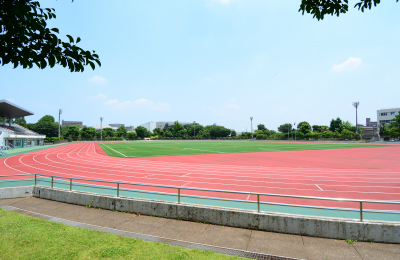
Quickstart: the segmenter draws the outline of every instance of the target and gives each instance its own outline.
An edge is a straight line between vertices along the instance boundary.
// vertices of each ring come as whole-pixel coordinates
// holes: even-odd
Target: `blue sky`
[[[34,112],[34,116],[26,118],[28,122],[35,122],[44,115],[49,114],[57,117],[59,108],[63,109],[62,120],[78,120],[89,126],[99,125],[99,118],[104,116],[104,123],[122,123],[136,126],[149,121],[169,121],[198,122],[204,125],[216,123],[239,131],[250,130],[250,116],[254,116],[253,125],[264,123],[267,128],[275,130],[281,123],[307,121],[311,124],[328,124],[332,118],[340,117],[355,124],[355,110],[352,106],[352,101],[360,101],[359,122],[364,123],[367,116],[376,121],[376,109],[400,106],[400,56],[399,47],[400,33],[399,2],[385,1],[377,7],[362,13],[351,7],[348,13],[339,17],[327,17],[322,21],[318,21],[308,14],[302,15],[298,11],[300,1],[252,0],[176,0],[172,1],[94,0],[48,0],[40,2],[42,7],[52,7],[56,9],[57,18],[49,23],[50,27],[59,27],[61,38],[67,41],[66,34],[83,38],[79,46],[85,49],[94,50],[99,54],[103,66],[92,71],[88,66],[83,73],[72,73],[61,67],[43,69],[13,69],[11,64],[0,68],[0,99],[7,99]],[[352,7],[358,1],[349,1]]]

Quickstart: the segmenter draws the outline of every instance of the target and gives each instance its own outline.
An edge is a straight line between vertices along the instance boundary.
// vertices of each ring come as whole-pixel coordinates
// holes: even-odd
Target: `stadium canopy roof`
[[[34,113],[15,104],[14,104],[7,100],[0,100],[0,117],[15,118],[17,118],[27,116],[34,115]]]

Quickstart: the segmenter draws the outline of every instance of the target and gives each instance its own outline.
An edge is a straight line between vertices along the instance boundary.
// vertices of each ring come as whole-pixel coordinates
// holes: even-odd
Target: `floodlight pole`
[[[252,123],[253,117],[250,117],[251,123],[251,137],[253,140],[253,128]]]
[[[103,117],[100,118],[101,122],[101,142],[102,140],[102,125]]]
[[[358,133],[358,111],[359,101],[355,102],[352,103],[352,104],[356,109],[356,133]]]
[[[59,109],[59,120],[58,133],[58,137],[60,140],[60,116],[62,113],[62,109]]]
[[[195,136],[195,123],[197,122],[193,121],[194,129],[194,138]]]
[[[288,123],[288,141],[289,139],[290,133],[290,129],[291,123]]]

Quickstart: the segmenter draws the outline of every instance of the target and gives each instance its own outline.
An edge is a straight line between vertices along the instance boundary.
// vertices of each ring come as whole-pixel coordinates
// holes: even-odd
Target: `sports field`
[[[21,174],[19,182],[5,183],[0,182],[0,186],[11,185],[33,185],[32,174],[42,174],[65,177],[55,179],[54,187],[70,189],[69,178],[80,178],[103,181],[122,182],[119,195],[140,198],[177,202],[178,187],[180,190],[181,202],[253,210],[257,209],[257,193],[290,196],[299,196],[352,199],[356,202],[332,201],[260,195],[261,211],[344,218],[360,218],[358,200],[400,202],[400,145],[333,144],[319,143],[224,142],[213,142],[155,142],[113,143],[74,143],[0,159],[0,175]],[[362,209],[396,211],[392,214],[364,213],[364,219],[371,220],[400,221],[400,204],[364,203]],[[89,191],[117,196],[116,184],[75,180],[72,190]],[[306,206],[348,209],[356,211],[342,211],[308,208]],[[50,186],[44,177],[38,179],[38,184]],[[117,157],[108,155],[114,150]],[[210,190],[223,190],[228,192],[214,192]],[[207,199],[212,197],[226,200]],[[198,196],[208,197],[199,199]]]
[[[381,145],[356,144],[336,143],[299,143],[277,142],[262,142],[234,141],[195,141],[193,142],[187,141],[181,142],[135,142],[113,143],[101,143],[100,145],[108,155],[118,157],[142,157],[165,156],[187,155],[210,154],[240,153],[259,152],[293,151],[308,150],[314,150],[335,149],[376,147]]]

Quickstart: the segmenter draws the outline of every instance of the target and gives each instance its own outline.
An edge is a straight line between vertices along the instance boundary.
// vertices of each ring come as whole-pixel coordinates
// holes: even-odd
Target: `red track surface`
[[[32,174],[36,173],[61,176],[102,180],[201,188],[291,195],[374,200],[400,201],[400,146],[304,151],[290,151],[202,155],[139,158],[123,158],[109,157],[96,143],[76,143],[1,159],[0,160],[0,175],[23,174]],[[315,205],[338,207],[358,207],[357,203],[349,203],[294,199],[271,197],[261,197],[263,201],[268,201],[292,204]],[[193,194],[205,196],[216,196],[247,200],[256,200],[255,196],[203,192],[186,190],[185,194]],[[400,206],[388,205],[368,204],[365,208],[400,210]],[[152,188],[141,189],[163,191],[175,193],[176,191],[168,189]]]

